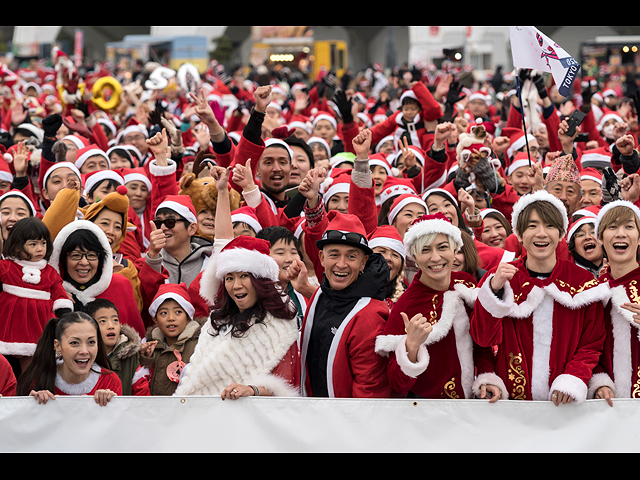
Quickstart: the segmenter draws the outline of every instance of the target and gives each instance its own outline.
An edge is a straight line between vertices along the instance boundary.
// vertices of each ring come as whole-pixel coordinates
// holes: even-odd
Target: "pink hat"
[[[169,195],[165,197],[164,201],[159,204],[156,210],[155,216],[159,210],[163,208],[167,208],[175,212],[191,223],[197,223],[197,214],[191,198],[187,195]]]
[[[200,282],[200,295],[210,305],[214,304],[225,276],[229,273],[236,272],[247,272],[257,278],[265,278],[276,283],[279,278],[280,269],[277,263],[270,255],[270,241],[246,235],[241,235],[232,240],[218,253],[211,256],[202,274]]]
[[[575,163],[571,154],[564,155],[556,159],[553,163],[545,179],[545,186],[555,181],[562,181],[574,183],[580,186],[580,173]]]
[[[255,208],[249,206],[245,206],[234,210],[231,214],[231,219],[232,223],[239,222],[243,222],[249,225],[253,229],[256,234],[262,230],[262,227],[257,217]]]
[[[149,308],[149,314],[153,317],[155,317],[158,309],[166,300],[175,300],[185,311],[191,320],[194,318],[195,309],[191,302],[187,287],[185,283],[176,284],[172,283],[165,283],[160,286]]]

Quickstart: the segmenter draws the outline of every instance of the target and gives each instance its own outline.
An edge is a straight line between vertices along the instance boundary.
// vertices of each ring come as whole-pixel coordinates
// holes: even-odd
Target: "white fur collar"
[[[69,395],[85,395],[92,391],[99,379],[101,367],[94,362],[88,377],[83,382],[76,384],[71,384],[62,379],[59,373],[56,374],[55,386],[66,394]]]
[[[26,283],[34,284],[34,285],[39,283],[41,279],[41,271],[48,265],[47,261],[43,259],[35,262],[31,261],[23,260],[13,257],[8,258],[18,265],[22,267],[22,274],[23,272],[22,280]]]

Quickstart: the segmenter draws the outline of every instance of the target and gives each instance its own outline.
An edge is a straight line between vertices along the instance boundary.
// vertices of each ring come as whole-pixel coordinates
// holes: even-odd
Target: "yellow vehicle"
[[[333,40],[294,39],[297,41],[281,41],[257,41],[253,43],[249,61],[252,65],[259,65],[263,64],[271,69],[280,66],[298,69],[306,73],[309,80],[314,81],[323,68],[327,71],[333,70],[339,78],[344,74],[348,67],[347,45],[345,41]]]

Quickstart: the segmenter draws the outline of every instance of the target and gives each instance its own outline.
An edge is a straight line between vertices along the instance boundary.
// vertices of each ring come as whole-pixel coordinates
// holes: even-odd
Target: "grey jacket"
[[[181,263],[162,248],[158,259],[151,259],[145,253],[145,260],[148,265],[158,272],[162,272],[162,266],[166,269],[169,274],[168,282],[178,284],[184,282],[188,287],[201,271],[213,252],[214,244],[210,241],[200,237],[194,236],[191,239],[191,253]]]

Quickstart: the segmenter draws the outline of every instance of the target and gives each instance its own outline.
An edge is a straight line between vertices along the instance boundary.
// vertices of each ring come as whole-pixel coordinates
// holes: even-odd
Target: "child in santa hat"
[[[167,283],[159,288],[149,308],[149,314],[153,320],[154,325],[147,330],[146,341],[140,346],[141,365],[149,368],[152,372],[150,383],[150,394],[166,396],[171,395],[176,391],[183,368],[190,360],[196,348],[202,325],[206,319],[194,319],[194,308],[191,303],[187,287],[184,283],[177,284]]]

